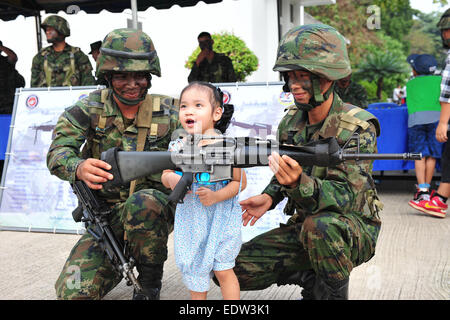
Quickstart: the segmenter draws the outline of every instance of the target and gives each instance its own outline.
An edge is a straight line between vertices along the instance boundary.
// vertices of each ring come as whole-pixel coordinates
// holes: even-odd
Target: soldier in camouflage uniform
[[[336,82],[335,91],[338,94],[342,101],[359,107],[367,110],[368,104],[367,97],[367,93],[364,87],[351,79],[351,75],[348,76]]]
[[[206,32],[203,32],[198,35],[198,40],[201,51],[194,64],[188,77],[188,82],[201,81],[215,83],[236,82],[237,80],[231,59],[222,53],[213,52],[213,46],[214,42],[210,34]]]
[[[68,22],[62,17],[55,15],[51,15],[45,19],[41,26],[44,30],[46,34],[48,42],[53,44],[39,51],[33,59],[31,73],[31,87],[77,86],[95,85],[95,80],[92,74],[92,68],[88,56],[83,53],[80,48],[71,46],[65,42],[65,38],[70,36],[70,30]]]
[[[303,287],[303,299],[348,299],[349,276],[353,268],[371,259],[374,253],[381,222],[377,213],[381,206],[371,177],[372,161],[348,161],[333,167],[301,166],[291,158],[273,153],[269,160],[269,165],[275,174],[270,183],[261,194],[242,201],[244,225],[252,225],[268,210],[272,210],[284,197],[289,199],[283,211],[291,217],[286,224],[258,236],[243,245],[234,270],[239,280],[241,290],[258,290],[266,288],[273,284],[296,284]],[[341,146],[348,143],[349,151],[356,149],[356,142],[350,139],[355,133],[359,134],[361,152],[377,153],[376,140],[380,129],[378,120],[371,114],[360,108],[343,102],[333,91],[334,82],[350,74],[351,70],[344,39],[335,29],[327,25],[315,24],[293,28],[281,40],[274,69],[281,72],[286,82],[284,90],[292,92],[296,104],[291,106],[279,125],[278,132],[280,143],[300,146],[322,138],[335,137]]]
[[[134,293],[133,299],[159,299],[164,263],[167,257],[167,243],[169,233],[173,230],[174,206],[168,203],[167,197],[170,192],[161,182],[161,174],[155,174],[132,182],[128,185],[107,189],[102,187],[102,183],[113,177],[108,171],[111,165],[99,160],[101,153],[114,146],[126,151],[150,151],[167,150],[171,135],[178,125],[178,118],[173,99],[167,96],[146,94],[151,85],[151,74],[161,76],[159,59],[151,39],[145,33],[132,29],[118,29],[109,33],[103,41],[97,65],[97,76],[105,78],[110,83],[109,88],[92,92],[89,96],[66,109],[59,119],[55,128],[55,137],[49,149],[47,163],[50,172],[62,179],[72,182],[76,179],[84,181],[88,187],[97,190],[99,198],[109,203],[112,209],[110,221],[118,239],[125,239],[130,254],[136,262],[136,266],[139,273],[138,279],[144,290],[144,295]],[[91,235],[86,232],[72,250],[55,285],[58,299],[100,299],[120,282],[122,276],[115,272],[111,264]],[[74,272],[80,275],[79,281],[74,280]],[[85,143],[81,153],[80,148]]]

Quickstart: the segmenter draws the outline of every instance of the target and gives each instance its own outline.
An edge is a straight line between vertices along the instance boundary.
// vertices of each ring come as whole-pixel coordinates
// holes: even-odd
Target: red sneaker
[[[420,201],[418,204],[409,202],[410,206],[420,211],[437,217],[444,218],[445,218],[446,212],[448,205],[442,202],[440,198],[437,196],[432,196],[430,200],[428,201]]]
[[[431,200],[430,199],[430,195],[428,191],[420,191],[418,187],[417,190],[412,201],[411,199],[408,203],[410,206],[416,209],[421,210],[417,208],[424,204],[421,203],[424,202]],[[434,191],[433,189],[432,193],[432,195]]]

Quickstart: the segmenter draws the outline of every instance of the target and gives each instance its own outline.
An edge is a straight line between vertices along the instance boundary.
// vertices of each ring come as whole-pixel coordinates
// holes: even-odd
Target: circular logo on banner
[[[226,104],[230,103],[231,98],[231,94],[227,91],[222,91],[223,95],[223,103]]]
[[[29,109],[33,109],[37,107],[39,100],[37,95],[31,95],[27,97],[26,101],[26,105]]]
[[[284,106],[289,106],[293,104],[294,104],[294,100],[292,95],[290,92],[286,92],[282,91],[279,96],[279,103]]]
[[[89,96],[86,94],[81,94],[78,99],[79,100],[81,100]]]

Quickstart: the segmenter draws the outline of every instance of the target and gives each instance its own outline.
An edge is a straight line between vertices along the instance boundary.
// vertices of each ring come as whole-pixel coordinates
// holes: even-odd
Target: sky
[[[433,0],[410,0],[410,4],[412,8],[419,10],[425,13],[429,13],[433,11],[437,11],[444,12],[448,7],[449,6],[445,6],[443,9],[439,4],[433,4]]]

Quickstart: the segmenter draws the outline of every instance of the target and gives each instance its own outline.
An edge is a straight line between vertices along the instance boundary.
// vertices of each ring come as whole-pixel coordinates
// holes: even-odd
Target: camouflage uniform
[[[8,58],[0,55],[0,114],[11,114],[13,108],[15,93],[15,89],[21,87],[25,87],[25,80],[18,72],[15,68],[13,63],[12,65],[8,60]]]
[[[198,67],[195,62],[192,68],[191,72],[188,77],[188,82],[197,81],[201,81],[214,83],[233,82],[237,81],[233,66],[231,59],[224,54],[214,52],[214,56],[211,62],[210,62],[205,58]]]
[[[67,86],[78,86],[95,85],[95,80],[92,74],[92,68],[88,56],[82,52],[80,48],[73,47],[66,43],[62,52],[55,52],[53,45],[45,48],[35,55],[33,59],[31,73],[31,87],[44,87]],[[70,30],[67,21],[59,16],[54,15],[46,18],[41,26],[44,30],[48,25],[54,28],[65,37],[70,36]]]
[[[243,245],[236,262],[235,270],[242,290],[258,290],[266,288],[273,284],[299,284],[306,288],[298,279],[292,282],[290,277],[299,272],[308,272],[328,282],[338,283],[348,281],[351,270],[356,266],[367,261],[373,256],[381,222],[378,216],[378,208],[381,206],[371,177],[372,161],[348,161],[333,167],[304,166],[298,186],[292,188],[280,185],[274,176],[263,192],[269,195],[273,199],[272,210],[283,198],[288,197],[288,202],[284,209],[285,213],[292,216],[286,224],[258,236]],[[328,116],[321,122],[311,125],[308,121],[308,112],[295,105],[290,107],[278,127],[278,136],[281,143],[300,146],[308,142],[335,136],[342,147],[355,132],[360,134],[360,152],[377,153],[376,137],[379,133],[379,123],[373,115],[360,108],[345,103],[335,94]],[[275,71],[302,69],[330,80],[336,80],[344,77],[351,73],[344,41],[333,28],[323,25],[307,25],[293,29],[285,35],[280,44]],[[354,151],[357,143],[352,141],[346,146]]]
[[[342,88],[336,85],[335,87],[335,91],[344,102],[360,107],[367,110],[368,105],[367,96],[367,92],[363,86],[351,80],[349,86],[346,88]]]
[[[152,113],[151,123],[143,123],[140,111],[134,120],[125,120],[113,97],[113,88],[93,91],[89,96],[66,109],[59,119],[55,128],[56,135],[49,149],[47,163],[50,172],[62,179],[73,182],[76,177],[77,166],[86,158],[99,158],[101,152],[113,147],[118,147],[126,151],[135,151],[138,144],[138,130],[148,126],[143,151],[167,150],[171,135],[178,125],[178,117],[173,104],[173,98],[159,95],[147,95],[139,110],[150,102]],[[138,280],[142,282],[145,274],[146,284],[160,289],[164,262],[167,258],[167,242],[169,233],[173,230],[174,206],[168,203],[167,196],[170,192],[161,182],[161,174],[155,174],[137,180],[135,191],[130,197],[130,185],[99,190],[98,197],[111,204],[112,212],[110,217],[111,225],[118,239],[127,239],[129,253],[135,259],[139,273]],[[119,283],[121,276],[114,271],[113,267],[90,233],[85,232],[71,252],[55,285],[58,299],[100,299]],[[115,41],[115,53],[125,51],[145,55],[156,52],[148,36],[131,29],[119,29],[109,33],[102,46],[111,49]],[[156,55],[151,60],[142,58],[104,56],[98,67],[98,73],[107,72],[113,69],[120,71],[138,69],[160,76],[159,60]],[[74,283],[74,269],[81,276],[80,283]],[[135,34],[137,39],[124,43]],[[116,46],[122,38],[122,48]],[[81,152],[78,150],[86,142]]]

